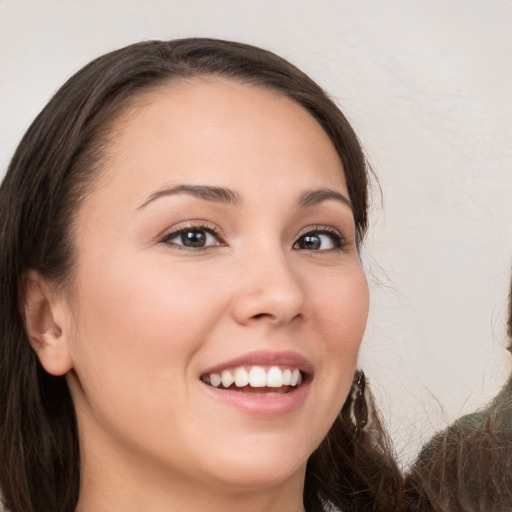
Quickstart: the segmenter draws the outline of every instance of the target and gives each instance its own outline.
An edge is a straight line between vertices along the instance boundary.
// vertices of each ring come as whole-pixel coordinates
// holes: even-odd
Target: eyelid
[[[297,236],[293,244],[294,246],[300,239],[306,235],[311,234],[326,234],[331,235],[335,238],[338,245],[334,250],[340,250],[344,248],[350,241],[342,234],[340,230],[328,225],[311,225],[313,226],[308,226],[302,229]],[[317,252],[327,252],[333,249],[326,249],[328,250],[316,251]]]
[[[215,236],[219,243],[217,246],[225,246],[227,245],[220,229],[216,226],[208,222],[200,221],[188,221],[168,229],[159,238],[160,243],[171,245],[181,250],[188,250],[192,251],[205,250],[213,246],[208,246],[196,248],[186,246],[178,244],[170,244],[169,241],[173,238],[185,232],[193,230],[205,231]]]
[[[297,236],[298,239],[303,236],[312,232],[317,232],[331,233],[339,236],[344,238],[342,234],[339,229],[333,227],[328,225],[311,225],[302,229]]]

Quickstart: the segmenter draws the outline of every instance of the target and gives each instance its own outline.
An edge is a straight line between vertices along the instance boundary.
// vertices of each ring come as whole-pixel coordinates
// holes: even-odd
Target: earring
[[[350,396],[351,401],[350,404],[349,415],[357,433],[363,430],[368,422],[368,408],[365,394],[366,384],[365,373],[361,370],[357,370],[355,374],[351,389]]]

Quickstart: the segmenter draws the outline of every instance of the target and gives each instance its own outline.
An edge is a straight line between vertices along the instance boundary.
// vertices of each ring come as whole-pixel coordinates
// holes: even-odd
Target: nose
[[[232,312],[234,318],[239,324],[246,325],[257,323],[268,323],[274,326],[278,326],[302,319],[304,314],[305,294],[298,273],[292,267],[284,254],[269,254],[265,255],[259,254],[248,259],[248,264],[241,268],[236,297],[235,296]]]

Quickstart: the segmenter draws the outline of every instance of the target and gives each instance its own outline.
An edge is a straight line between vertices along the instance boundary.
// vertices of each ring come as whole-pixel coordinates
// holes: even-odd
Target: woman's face
[[[307,459],[325,436],[348,394],[367,317],[368,301],[367,284],[355,246],[355,228],[342,166],[329,138],[308,111],[275,92],[222,79],[205,78],[169,86],[142,98],[116,124],[103,166],[104,180],[80,207],[75,230],[78,257],[69,320],[65,333],[74,370],[68,376],[80,426],[84,471],[96,460],[105,471],[125,468],[178,482],[261,488],[291,479],[303,479]]]

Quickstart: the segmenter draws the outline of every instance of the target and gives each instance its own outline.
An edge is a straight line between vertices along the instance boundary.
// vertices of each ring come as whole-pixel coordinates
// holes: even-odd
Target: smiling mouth
[[[259,366],[244,367],[229,369],[225,369],[218,373],[211,373],[203,374],[200,378],[202,382],[217,389],[224,390],[236,391],[244,393],[261,394],[279,394],[288,393],[299,387],[305,379],[305,375],[297,368],[290,367],[272,366],[269,367]]]

